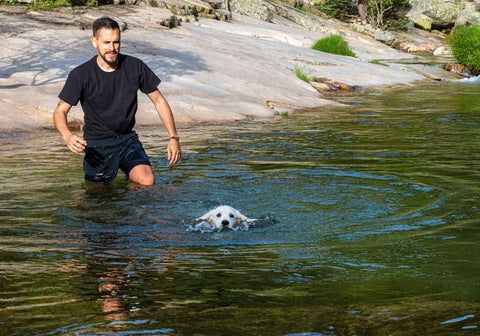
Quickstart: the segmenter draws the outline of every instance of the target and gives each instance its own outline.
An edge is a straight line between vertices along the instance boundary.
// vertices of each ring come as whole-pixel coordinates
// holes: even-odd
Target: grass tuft
[[[297,77],[303,81],[307,82],[308,84],[309,80],[309,78],[296,64],[295,67],[295,72]]]
[[[460,63],[468,67],[472,72],[476,73],[480,72],[480,26],[456,26],[448,37],[447,35],[447,42],[451,48],[456,60]]]
[[[333,54],[354,57],[357,55],[350,49],[347,42],[339,35],[333,34],[329,36],[319,40],[312,46],[312,49]]]
[[[377,60],[372,60],[367,63],[375,64],[387,67],[389,67],[389,65],[381,62]]]

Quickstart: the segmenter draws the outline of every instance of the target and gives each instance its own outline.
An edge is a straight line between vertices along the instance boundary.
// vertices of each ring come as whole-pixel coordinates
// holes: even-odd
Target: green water
[[[0,335],[435,335],[474,335],[480,333],[480,271],[479,230],[480,166],[480,83],[464,82],[380,91],[372,90],[334,97],[352,108],[312,110],[273,120],[217,125],[196,125],[180,129],[184,154],[181,164],[170,170],[164,156],[165,134],[161,129],[143,128],[137,129],[151,158],[157,182],[152,188],[134,188],[120,176],[109,186],[97,187],[85,184],[81,167],[83,157],[69,153],[58,135],[50,129],[32,134],[4,133],[0,135]],[[201,233],[189,230],[195,218],[219,204],[230,204],[259,222],[248,230]]]

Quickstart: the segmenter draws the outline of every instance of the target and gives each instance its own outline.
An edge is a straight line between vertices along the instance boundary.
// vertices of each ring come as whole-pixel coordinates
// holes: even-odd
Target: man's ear
[[[95,49],[97,49],[97,40],[95,36],[92,36],[91,41],[92,44]]]

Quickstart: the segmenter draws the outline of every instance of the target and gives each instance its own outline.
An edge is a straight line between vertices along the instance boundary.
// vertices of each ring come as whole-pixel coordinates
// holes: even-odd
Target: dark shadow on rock
[[[188,51],[182,51],[178,50],[166,49],[156,46],[148,42],[140,41],[135,41],[125,40],[122,49],[123,52],[130,55],[138,57],[144,61],[163,81],[167,81],[176,76],[184,76],[193,75],[199,72],[210,70],[204,61],[202,57]]]
[[[26,37],[30,44],[14,56],[7,56],[0,61],[0,78],[8,78],[17,73],[26,72],[34,73],[29,82],[10,84],[7,88],[13,88],[23,86],[40,86],[60,82],[64,82],[69,72],[75,67],[95,56],[96,52],[92,46],[88,36],[80,35],[77,41],[66,42],[62,37],[61,26],[50,25],[46,27],[26,18],[20,27],[24,27],[23,32],[30,32],[36,29],[48,29],[53,33],[34,39]],[[140,58],[165,82],[176,76],[192,75],[200,71],[205,71],[209,70],[202,57],[188,51],[164,49],[150,42],[131,40],[127,37],[122,36],[122,47],[121,52]],[[19,28],[17,17],[7,17],[6,22],[2,22],[2,27],[12,26]],[[158,34],[160,41],[163,30],[145,32],[149,34]],[[21,38],[22,33],[16,35]]]

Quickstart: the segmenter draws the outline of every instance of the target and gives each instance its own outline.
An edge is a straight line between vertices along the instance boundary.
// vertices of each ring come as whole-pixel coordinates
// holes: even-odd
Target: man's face
[[[105,62],[111,66],[115,66],[117,62],[118,54],[120,50],[120,31],[117,29],[109,29],[103,28],[98,31],[96,35],[92,37],[92,42],[93,46],[97,49],[98,54]]]

